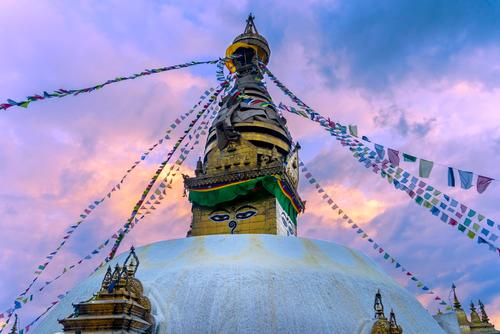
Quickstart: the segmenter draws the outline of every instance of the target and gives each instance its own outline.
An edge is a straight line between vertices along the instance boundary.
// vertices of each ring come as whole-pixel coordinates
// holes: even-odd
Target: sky
[[[269,69],[301,99],[323,115],[345,124],[357,124],[359,132],[375,142],[436,162],[428,182],[492,219],[500,222],[500,183],[494,181],[484,193],[447,186],[446,165],[500,179],[500,86],[499,3],[494,1],[331,1],[313,0],[293,1],[42,1],[5,0],[0,3],[0,101],[15,100],[46,90],[81,88],[152,68],[221,57],[235,36],[242,32],[248,12],[255,14],[257,28],[268,40],[272,51]],[[33,277],[33,271],[55,247],[89,202],[102,198],[146,149],[156,142],[178,115],[189,110],[204,90],[216,84],[215,65],[202,65],[114,84],[96,92],[32,103],[27,109],[12,108],[0,113],[0,268],[0,312],[8,308]],[[382,179],[364,168],[341,146],[315,124],[288,114],[288,128],[302,147],[301,157],[323,187],[352,218],[413,274],[446,299],[453,281],[464,305],[481,298],[493,322],[500,328],[499,257],[441,222]],[[81,225],[41,277],[38,288],[93,249],[122,226],[153,172],[174,144],[168,140],[127,178],[120,191],[94,211]],[[330,210],[307,182],[301,181],[299,192],[307,202],[306,212],[299,217],[298,236],[344,244],[369,255],[392,277],[414,294],[432,314],[437,310],[436,304],[386,261]],[[121,250],[157,241],[185,237],[190,221],[190,209],[179,178],[163,204],[128,235]],[[19,313],[23,326],[36,317],[59,295],[87,276],[103,258],[105,253],[86,262],[34,297]],[[274,101],[292,104],[286,96],[267,82]],[[203,150],[199,147],[182,172],[191,173],[196,159]],[[402,163],[411,173],[419,173],[416,164]]]

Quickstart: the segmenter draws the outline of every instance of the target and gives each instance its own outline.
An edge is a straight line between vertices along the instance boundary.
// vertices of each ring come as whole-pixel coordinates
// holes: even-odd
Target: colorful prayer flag
[[[483,193],[494,179],[487,177],[479,175],[478,174],[477,183],[477,189],[478,193]]]
[[[388,148],[388,154],[389,160],[393,165],[398,166],[400,161],[399,155],[399,151]]]
[[[375,149],[377,153],[379,158],[382,159],[383,159],[385,155],[385,151],[383,146],[378,144],[375,144]]]
[[[455,187],[455,179],[453,169],[452,167],[448,167],[448,186],[453,187]]]
[[[357,137],[358,135],[357,130],[358,132],[357,127],[357,125],[349,125],[349,131],[352,136]]]
[[[419,176],[423,178],[428,178],[430,175],[431,171],[433,167],[433,163],[434,162],[423,159],[420,159],[419,170]]]
[[[458,170],[461,183],[461,187],[464,189],[468,189],[472,186],[472,182],[473,174],[474,173],[466,171]]]
[[[417,158],[414,156],[404,153],[403,152],[403,157],[405,162],[416,162]]]

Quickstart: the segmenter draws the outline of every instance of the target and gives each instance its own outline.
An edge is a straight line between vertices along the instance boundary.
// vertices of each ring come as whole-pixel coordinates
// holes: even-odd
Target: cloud
[[[412,76],[424,82],[430,78],[438,78],[454,72],[464,76],[474,75],[461,70],[455,60],[471,53],[494,46],[500,34],[500,28],[496,19],[500,10],[498,3],[491,1],[474,2],[458,1],[451,7],[447,1],[388,1],[375,3],[359,0],[338,2],[336,6],[329,4],[319,4],[316,9],[317,16],[323,37],[321,46],[324,52],[322,67],[325,73],[331,73],[331,60],[337,60],[348,65],[350,73],[350,82],[356,85],[372,89],[385,89]]]
[[[388,107],[380,109],[378,113],[373,120],[375,125],[387,128],[394,128],[401,136],[405,137],[410,134],[414,134],[418,137],[424,137],[432,128],[432,124],[437,120],[434,118],[420,121],[409,121],[406,110],[401,108],[396,105],[392,105]]]

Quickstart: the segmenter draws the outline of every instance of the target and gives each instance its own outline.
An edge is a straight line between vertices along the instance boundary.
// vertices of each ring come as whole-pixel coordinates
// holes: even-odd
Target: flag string
[[[207,64],[217,64],[230,58],[218,58],[220,59],[205,61],[193,61],[161,68],[147,69],[142,72],[123,77],[119,77],[112,79],[100,84],[85,88],[79,89],[62,89],[56,90],[50,93],[44,91],[43,94],[36,94],[28,97],[24,100],[17,102],[11,99],[7,99],[5,103],[0,103],[0,110],[6,110],[11,107],[15,106],[20,107],[27,108],[30,103],[51,98],[61,98],[70,95],[76,96],[82,93],[89,93],[100,89],[108,85],[116,83],[121,81],[130,80],[149,75],[198,65]]]
[[[413,273],[408,270],[384,248],[372,238],[368,234],[368,233],[355,223],[351,217],[335,202],[331,196],[327,194],[325,190],[319,183],[302,161],[300,161],[299,166],[309,184],[315,188],[317,193],[321,194],[321,199],[328,204],[328,205],[342,220],[346,225],[353,229],[359,237],[372,244],[373,249],[377,251],[383,257],[385,261],[390,261],[393,266],[397,269],[400,269],[403,274],[421,290],[428,294],[435,295],[434,300],[440,303],[438,305],[445,305],[448,310],[452,308],[426,284],[415,276]]]

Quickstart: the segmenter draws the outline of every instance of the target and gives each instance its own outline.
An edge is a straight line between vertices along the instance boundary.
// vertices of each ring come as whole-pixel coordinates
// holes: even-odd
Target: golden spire
[[[459,326],[470,326],[470,323],[465,312],[462,308],[461,304],[457,297],[456,292],[456,288],[455,284],[452,284],[452,288],[454,297],[454,302],[453,304]]]
[[[108,289],[110,282],[111,284],[112,274],[111,268],[112,267],[108,266],[107,270],[104,276],[103,280],[101,284],[101,290],[106,290]]]
[[[213,234],[242,234],[252,233],[297,236],[297,215],[303,211],[304,205],[298,193],[299,169],[298,146],[294,146],[292,138],[286,125],[286,120],[273,102],[265,84],[259,62],[267,63],[270,54],[269,45],[263,36],[259,34],[255,26],[254,17],[250,14],[243,33],[237,36],[227,51],[227,56],[235,56],[228,61],[233,72],[234,86],[227,94],[223,95],[219,105],[220,109],[210,128],[205,147],[204,158],[197,162],[193,177],[184,177],[184,187],[189,193],[189,199],[192,204],[192,219],[188,236],[201,236]]]
[[[471,300],[470,307],[471,312],[470,315],[471,323],[477,324],[481,323],[481,320],[476,310],[474,303]]]
[[[250,13],[246,21],[247,24],[245,28],[244,34],[258,34],[258,32],[254,23],[255,16]]]
[[[256,26],[254,22],[255,17],[250,13],[246,21],[246,26],[244,32],[236,37],[231,45],[227,48],[226,53],[226,57],[230,57],[234,55],[238,49],[243,48],[251,48],[256,54],[259,60],[267,65],[269,61],[270,55],[271,53],[269,45],[267,41],[263,36],[258,33]],[[233,73],[236,69],[232,61],[233,60],[228,60],[226,64],[228,68]]]
[[[462,310],[462,307],[457,297],[456,292],[456,287],[454,283],[453,282],[452,287],[454,298],[454,309],[457,310]]]
[[[488,324],[489,324],[489,318],[485,310],[484,305],[481,301],[480,299],[478,302],[478,304],[480,309],[481,315],[481,319],[483,323]]]

